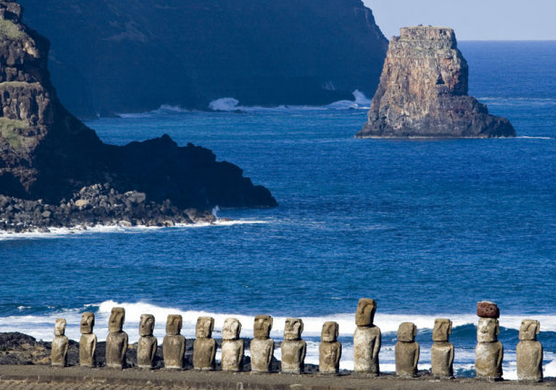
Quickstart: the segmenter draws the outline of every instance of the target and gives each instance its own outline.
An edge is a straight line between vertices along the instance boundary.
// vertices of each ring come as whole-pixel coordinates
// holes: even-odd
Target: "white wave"
[[[361,92],[357,90],[352,92],[354,97],[354,101],[346,100],[339,101],[323,106],[293,105],[282,105],[274,107],[250,106],[246,106],[240,105],[238,100],[232,97],[225,97],[217,99],[209,103],[209,109],[214,111],[229,112],[242,111],[240,112],[273,111],[297,111],[301,110],[305,111],[309,110],[313,111],[318,110],[326,110],[365,109],[369,109],[371,100]]]
[[[548,140],[552,140],[555,139],[551,137],[533,136],[518,136],[517,139],[535,139]]]
[[[150,118],[159,116],[164,115],[170,115],[194,112],[191,110],[185,109],[181,107],[176,105],[172,105],[164,104],[159,107],[159,108],[155,110],[142,113],[122,113],[116,114],[120,117],[126,119],[139,119]]]

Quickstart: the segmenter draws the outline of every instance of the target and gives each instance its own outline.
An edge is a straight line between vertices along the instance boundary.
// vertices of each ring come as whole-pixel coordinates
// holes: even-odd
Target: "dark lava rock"
[[[409,137],[470,138],[511,137],[516,136],[515,130],[507,119],[489,115],[487,107],[468,95],[468,66],[457,46],[455,34],[451,28],[418,26],[401,29],[401,36],[393,38],[390,43],[379,86],[372,102],[368,117],[368,121],[357,136],[361,138],[378,137]]]
[[[113,210],[115,218],[140,219],[158,215],[137,210],[155,208],[153,201],[163,207],[165,213],[179,217],[187,207],[208,211],[217,205],[223,207],[272,207],[278,204],[266,188],[254,185],[237,166],[226,162],[217,162],[216,157],[210,150],[190,144],[180,148],[167,134],[157,139],[121,146],[105,145],[95,133],[67,111],[58,100],[47,69],[49,42],[21,22],[22,8],[14,1],[0,0],[0,101],[2,109],[0,113],[0,193],[8,197],[36,201],[38,203],[27,203],[14,200],[0,211],[11,215],[27,213],[28,220],[37,220],[36,213],[53,221],[64,215],[60,208],[71,207],[60,203],[64,199],[70,199],[83,188],[105,183],[118,194],[124,195],[131,191],[143,193],[145,206],[134,206],[138,199],[115,199],[116,203],[121,201],[132,214],[120,215]],[[92,213],[104,213],[107,209],[97,202],[99,207],[79,218],[89,220]]]

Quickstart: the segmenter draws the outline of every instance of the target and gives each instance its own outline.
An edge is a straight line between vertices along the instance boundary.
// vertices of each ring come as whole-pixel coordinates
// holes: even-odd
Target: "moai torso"
[[[475,366],[476,376],[479,378],[498,379],[502,378],[503,345],[496,339],[499,332],[499,327],[498,320],[493,318],[481,318],[478,325],[477,336],[478,341],[475,352],[476,353]]]
[[[227,318],[224,324],[223,330],[222,352],[222,371],[242,371],[243,367],[244,345],[243,341],[239,338],[241,330],[241,324],[236,318]]]
[[[451,334],[452,322],[448,319],[436,319],[433,331],[433,344],[431,348],[431,374],[438,377],[449,378],[453,377],[454,346],[449,341],[449,335]]]
[[[319,346],[319,374],[338,374],[340,361],[342,352],[342,347],[341,343],[337,341],[337,339],[339,332],[339,325],[335,322],[326,322],[323,326],[321,337],[321,342]]]
[[[66,320],[64,319],[57,319],[55,323],[55,330],[54,332],[55,336],[52,342],[51,358],[51,362],[52,366],[64,367],[67,366],[67,355],[69,344],[69,339],[65,336]]]
[[[166,335],[163,341],[163,348],[164,366],[168,369],[183,369],[184,357],[186,342],[185,337],[180,334],[182,326],[182,315],[168,315],[166,327]]]
[[[524,320],[521,325],[519,336],[520,341],[516,348],[517,364],[517,372],[518,380],[523,381],[532,381],[539,382],[543,380],[543,372],[542,368],[543,354],[543,347],[537,340],[537,335],[540,331],[540,322],[533,320]]]
[[[80,339],[79,348],[79,361],[81,366],[88,367],[95,367],[96,365],[95,353],[97,344],[97,337],[93,333],[94,324],[95,318],[93,313],[87,312],[82,314],[82,317],[80,325],[80,330],[82,335]]]
[[[157,339],[153,335],[155,320],[154,316],[146,314],[140,316],[141,318],[139,328],[140,337],[137,349],[137,365],[141,368],[145,368],[152,369],[157,349]]]
[[[415,340],[417,329],[413,323],[402,323],[399,328],[398,333],[398,341],[395,348],[396,375],[402,377],[413,377],[417,375],[420,350],[419,344]]]
[[[380,374],[379,363],[379,354],[381,346],[381,332],[379,328],[373,325],[376,308],[376,302],[371,299],[360,299],[358,305],[356,313],[356,323],[357,327],[354,334],[354,371],[359,374],[365,374],[369,376],[376,376]]]
[[[252,372],[259,373],[270,372],[275,345],[274,341],[269,338],[273,323],[273,318],[269,316],[260,315],[255,317],[254,324],[254,339],[250,342],[251,368]]]
[[[304,362],[306,354],[306,342],[300,338],[303,331],[303,323],[301,319],[287,318],[285,326],[284,340],[281,345],[281,371],[284,373],[289,373],[298,374],[304,372]]]
[[[197,319],[196,330],[196,338],[194,342],[193,361],[194,368],[198,370],[214,370],[215,366],[216,342],[215,340],[211,338],[214,325],[214,319],[210,317],[201,317]]]
[[[109,334],[106,340],[106,365],[111,368],[124,368],[126,365],[126,354],[128,346],[128,335],[122,330],[125,319],[125,310],[122,308],[113,308],[111,314],[109,322]]]

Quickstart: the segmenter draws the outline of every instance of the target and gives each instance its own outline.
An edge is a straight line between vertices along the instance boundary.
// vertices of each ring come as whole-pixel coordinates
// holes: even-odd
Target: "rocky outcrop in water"
[[[47,69],[49,42],[21,22],[22,8],[15,1],[0,1],[0,154],[0,194],[29,201],[37,201],[33,210],[43,208],[42,203],[64,209],[65,199],[73,199],[82,188],[104,183],[116,194],[125,194],[132,191],[145,193],[147,209],[169,203],[169,209],[183,210],[187,208],[210,210],[216,205],[227,207],[275,207],[276,202],[268,190],[260,186],[254,186],[238,166],[225,162],[217,162],[214,154],[209,150],[189,144],[181,148],[166,135],[149,141],[132,143],[122,147],[104,144],[95,133],[67,111],[59,102]],[[16,213],[4,211],[6,224],[14,220]],[[147,212],[139,218],[158,219],[157,214]],[[121,218],[126,215],[116,213],[109,217]],[[114,203],[125,203],[125,199],[117,198]],[[58,211],[43,209],[55,216]],[[128,217],[137,219],[131,213]]]
[[[419,26],[415,27],[401,28],[401,37],[394,37],[390,43],[378,89],[372,101],[367,123],[357,136],[361,138],[374,137],[446,137],[471,138],[514,137],[516,131],[507,119],[490,115],[487,107],[468,95],[468,64],[458,49],[454,31],[449,28]]]
[[[357,89],[371,96],[376,90],[388,43],[375,22],[372,12],[359,0],[210,0],[194,1],[172,0],[161,1],[143,0],[19,0],[27,10],[27,23],[48,37],[52,43],[51,69],[62,103],[73,113],[80,117],[125,112],[139,112],[156,109],[163,104],[206,109],[210,101],[225,97],[235,97],[243,105],[315,104],[321,105],[344,99],[353,99],[351,92]]]

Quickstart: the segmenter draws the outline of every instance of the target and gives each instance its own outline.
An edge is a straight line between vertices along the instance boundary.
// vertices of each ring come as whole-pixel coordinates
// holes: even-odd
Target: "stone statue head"
[[[180,315],[168,315],[167,319],[166,328],[166,334],[169,335],[179,335],[181,331],[182,327],[182,316]]]
[[[284,340],[301,340],[301,335],[304,329],[304,325],[302,320],[297,318],[287,318],[285,322],[284,336]]]
[[[80,324],[80,330],[82,334],[92,334],[95,323],[95,318],[94,313],[90,312],[86,312],[82,314],[82,316]]]
[[[58,318],[57,320],[56,318],[54,332],[55,336],[64,336],[65,334],[66,324],[66,320],[62,318]]]
[[[449,341],[449,337],[452,331],[452,322],[448,319],[441,318],[437,318],[434,325],[432,338],[434,342],[445,342]]]
[[[120,307],[116,307],[112,308],[110,317],[109,322],[109,332],[112,333],[116,332],[120,332],[122,331],[125,319],[125,309]]]
[[[214,327],[214,319],[211,317],[199,317],[196,324],[196,338],[211,338]]]
[[[399,342],[414,342],[417,335],[417,328],[415,324],[409,322],[405,322],[401,324],[400,325],[397,334],[397,338]]]
[[[224,340],[235,340],[239,338],[241,330],[241,324],[238,319],[232,318],[227,318],[224,323],[222,334],[223,341]]]
[[[260,339],[268,339],[273,325],[273,317],[266,315],[257,315],[254,320],[254,337]]]
[[[491,318],[480,318],[477,329],[477,342],[497,342],[497,337],[499,333],[499,323],[497,319]]]
[[[520,341],[535,341],[537,338],[537,336],[540,332],[540,322],[535,320],[523,320],[520,327],[519,336]]]
[[[321,335],[321,342],[336,342],[339,335],[339,326],[337,322],[325,322],[323,325]]]
[[[369,326],[373,325],[377,306],[376,302],[372,299],[363,298],[359,300],[358,305],[356,312],[356,326]]]
[[[147,314],[142,314],[140,318],[139,330],[140,336],[144,337],[147,336],[152,336],[153,334],[155,323],[155,318],[153,315]]]

